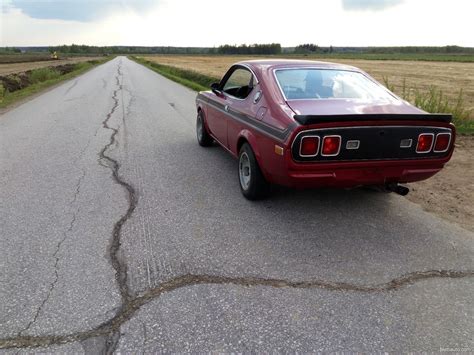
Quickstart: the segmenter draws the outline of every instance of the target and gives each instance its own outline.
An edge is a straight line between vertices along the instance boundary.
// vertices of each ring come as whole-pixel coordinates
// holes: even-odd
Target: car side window
[[[245,99],[249,95],[253,88],[254,84],[253,75],[249,70],[242,68],[236,68],[232,73],[224,84],[223,89],[224,92],[230,95],[240,99]]]

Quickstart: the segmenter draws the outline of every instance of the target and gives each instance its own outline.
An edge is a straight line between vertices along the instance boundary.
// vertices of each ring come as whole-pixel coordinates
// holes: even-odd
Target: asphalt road
[[[432,216],[400,196],[357,190],[331,190],[297,191],[278,188],[270,200],[250,203],[240,195],[235,162],[221,147],[199,148],[195,138],[195,93],[121,56],[0,116],[0,350],[7,353],[39,351],[100,353],[114,351],[126,353],[161,351],[169,352],[334,351],[434,351],[458,349],[474,351],[474,234]]]

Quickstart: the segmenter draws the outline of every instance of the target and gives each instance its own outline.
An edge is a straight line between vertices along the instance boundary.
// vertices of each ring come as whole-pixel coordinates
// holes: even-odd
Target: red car
[[[212,84],[211,91],[200,92],[197,96],[197,138],[200,146],[211,146],[214,140],[239,160],[238,173],[242,194],[249,199],[257,199],[268,194],[270,183],[299,188],[307,188],[329,186],[347,188],[361,186],[373,186],[403,194],[408,193],[408,189],[398,183],[407,183],[426,179],[439,172],[452,156],[454,146],[455,128],[451,121],[451,114],[428,114],[396,96],[364,72],[354,67],[325,62],[285,60],[258,60],[241,62],[232,66],[219,83]]]

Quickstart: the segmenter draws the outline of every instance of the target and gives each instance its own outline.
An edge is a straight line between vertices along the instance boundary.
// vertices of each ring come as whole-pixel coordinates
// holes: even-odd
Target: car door
[[[219,89],[214,94],[211,110],[208,114],[208,125],[211,132],[220,143],[226,147],[229,147],[228,134],[228,128],[229,120],[232,119],[232,107],[239,107],[248,95],[252,89],[252,85],[253,81],[252,74],[247,68],[240,66],[233,66],[224,77],[219,86]]]
[[[221,144],[227,148],[227,124],[225,115],[225,111],[227,104],[227,98],[222,91],[219,85],[219,90],[213,91],[211,100],[208,105],[206,121],[211,134]]]
[[[230,118],[228,121],[227,131],[228,141],[228,147],[233,153],[237,154],[237,143],[241,130],[251,128],[253,120],[257,121],[256,118],[258,108],[257,104],[262,94],[259,87],[258,81],[254,75],[250,70],[243,68],[239,74],[239,82],[240,88],[238,91],[231,94],[226,92],[228,96],[228,114]]]

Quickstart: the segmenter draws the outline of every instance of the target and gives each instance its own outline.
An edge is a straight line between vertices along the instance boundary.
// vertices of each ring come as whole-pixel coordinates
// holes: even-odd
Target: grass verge
[[[191,89],[196,91],[200,91],[209,90],[211,84],[215,82],[219,82],[220,78],[213,77],[201,74],[195,71],[187,70],[178,68],[149,61],[139,57],[133,56],[128,57],[135,61],[164,76],[169,79],[179,83]]]
[[[63,81],[71,79],[78,76],[91,69],[112,59],[112,57],[99,60],[93,60],[85,62],[75,63],[72,71],[62,75],[53,68],[44,68],[32,70],[29,75],[30,76],[31,84],[19,90],[9,92],[0,83],[0,108],[6,108],[9,106],[30,96],[40,92]]]
[[[402,86],[399,90],[389,81],[388,77],[383,77],[384,85],[391,91],[397,94],[403,99],[412,103],[419,108],[427,112],[436,113],[450,113],[453,117],[453,122],[456,126],[457,132],[463,134],[474,134],[474,120],[470,119],[471,111],[465,107],[463,90],[461,88],[455,101],[449,100],[442,90],[434,86],[431,86],[428,91],[424,92],[415,87],[415,88],[407,87],[406,80],[403,80]]]

